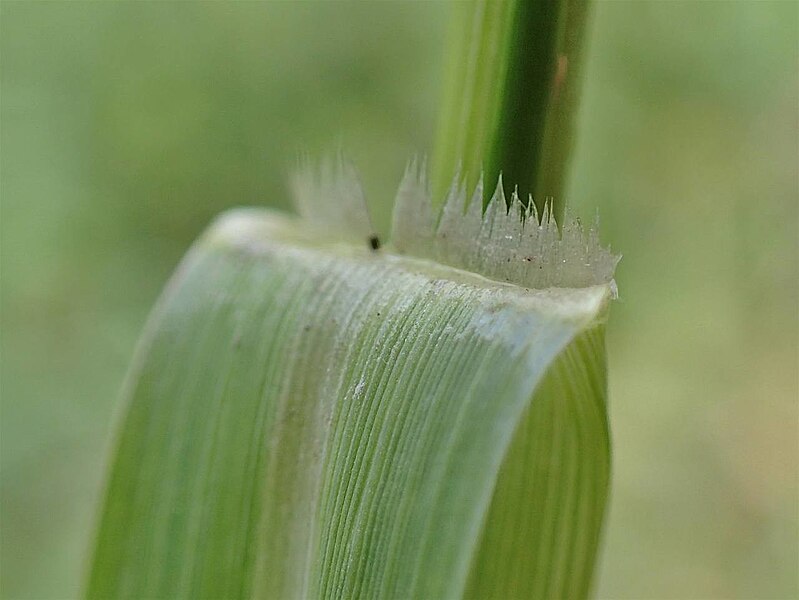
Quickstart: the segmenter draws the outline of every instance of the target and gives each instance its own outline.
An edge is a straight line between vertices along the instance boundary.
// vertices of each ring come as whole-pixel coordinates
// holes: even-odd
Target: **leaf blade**
[[[88,592],[88,597],[460,597],[471,583],[469,579],[500,470],[536,386],[554,360],[579,333],[605,318],[609,287],[531,292],[427,261],[384,255],[342,244],[316,242],[305,237],[300,224],[266,211],[249,211],[225,218],[195,247],[162,301],[129,391],[129,407],[109,485]]]

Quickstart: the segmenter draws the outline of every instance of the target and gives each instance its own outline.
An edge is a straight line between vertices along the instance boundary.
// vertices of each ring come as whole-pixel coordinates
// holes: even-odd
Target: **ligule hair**
[[[430,260],[483,275],[488,278],[532,289],[563,288],[579,288],[607,284],[615,291],[614,272],[621,257],[600,243],[598,229],[598,214],[587,228],[567,207],[560,228],[553,214],[551,201],[546,201],[539,213],[531,196],[523,203],[515,187],[508,199],[501,173],[488,203],[484,206],[484,179],[482,174],[473,190],[467,189],[466,178],[458,169],[442,203],[433,203],[425,159],[414,158],[408,163],[398,189],[394,206],[389,251]],[[366,241],[375,236],[360,182],[356,169],[340,155],[335,160],[326,159],[317,169],[304,159],[292,178],[293,201],[300,215],[310,223],[349,237],[359,237]]]

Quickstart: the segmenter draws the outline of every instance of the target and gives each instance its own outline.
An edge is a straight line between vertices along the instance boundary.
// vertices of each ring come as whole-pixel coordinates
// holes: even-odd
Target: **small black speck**
[[[379,239],[377,235],[374,235],[370,236],[369,241],[370,248],[374,251],[378,250],[381,246],[380,240]]]
[[[379,315],[380,317],[381,313],[379,311],[376,313],[378,317]]]

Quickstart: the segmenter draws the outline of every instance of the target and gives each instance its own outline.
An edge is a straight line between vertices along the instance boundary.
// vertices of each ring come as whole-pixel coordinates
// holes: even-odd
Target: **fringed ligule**
[[[300,159],[298,167],[291,177],[291,186],[294,205],[300,216],[319,229],[340,236],[368,240],[374,233],[359,176],[355,167],[340,154],[333,158],[326,158],[317,169],[307,158]]]
[[[439,211],[434,209],[424,161],[414,159],[408,165],[397,193],[393,215],[391,244],[398,253],[428,259],[531,289],[576,288],[608,284],[615,290],[613,275],[620,257],[599,243],[598,218],[586,229],[567,209],[562,227],[558,229],[548,201],[539,216],[531,197],[525,205],[515,189],[507,203],[501,174],[491,199],[483,211],[483,176],[470,195],[461,173],[457,172]],[[306,165],[294,179],[295,202],[301,215],[313,222],[345,233],[363,237],[371,234],[371,225],[358,178],[353,167],[340,158],[334,167],[329,161],[323,164],[317,178]]]
[[[546,203],[539,216],[531,197],[525,206],[515,189],[507,203],[501,174],[491,199],[483,212],[482,204],[484,181],[482,176],[469,197],[461,173],[457,173],[449,189],[433,235],[434,243],[431,250],[427,241],[430,237],[429,228],[424,229],[424,244],[413,228],[397,227],[397,223],[407,223],[413,215],[424,214],[425,223],[436,221],[430,217],[432,202],[424,174],[413,164],[406,171],[394,209],[394,227],[392,242],[398,251],[478,273],[490,278],[534,289],[557,287],[575,288],[612,283],[615,267],[621,257],[600,245],[596,222],[587,229],[567,210],[561,231],[555,222],[550,203]],[[414,189],[417,193],[407,194],[408,189]]]
[[[392,225],[392,241],[396,250],[405,254],[417,254],[429,257],[434,253],[436,225],[434,221],[431,197],[425,162],[414,158],[408,165],[397,192]],[[408,210],[396,210],[397,205],[408,207]]]

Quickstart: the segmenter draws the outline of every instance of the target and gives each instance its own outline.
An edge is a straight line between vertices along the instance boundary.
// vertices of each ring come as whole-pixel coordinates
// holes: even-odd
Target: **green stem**
[[[486,203],[501,172],[506,187],[518,186],[521,198],[531,193],[539,210],[546,199],[551,199],[556,216],[563,213],[563,195],[572,140],[579,88],[579,60],[588,11],[586,0],[475,0],[462,6],[455,21],[456,31],[443,111],[433,163],[433,186],[437,198],[442,198],[459,164],[469,186],[475,185],[482,169],[485,177]]]

